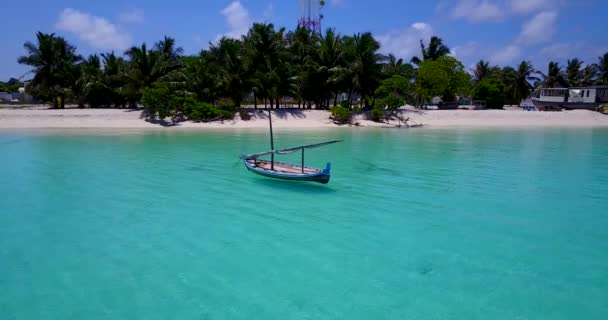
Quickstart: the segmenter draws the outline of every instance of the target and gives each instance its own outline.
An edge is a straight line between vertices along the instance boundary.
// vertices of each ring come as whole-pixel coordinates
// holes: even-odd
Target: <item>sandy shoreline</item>
[[[220,122],[198,123],[188,121],[175,124],[149,122],[143,119],[139,110],[101,109],[67,109],[63,110],[25,109],[0,109],[0,129],[78,129],[113,128],[136,129],[224,129],[264,129],[268,127],[267,112],[251,110],[252,118],[247,121],[241,120],[238,115],[234,120]],[[409,117],[411,124],[424,124],[424,128],[441,128],[460,127],[464,128],[513,127],[566,127],[579,128],[608,127],[608,116],[595,112],[582,110],[555,112],[536,112],[509,110],[425,110],[421,112],[405,111],[402,116]],[[305,129],[351,127],[335,125],[329,118],[330,112],[321,110],[310,110],[287,109],[273,111],[273,128]],[[362,127],[382,127],[395,125],[397,121],[392,121],[388,124],[366,120],[362,114],[353,119]]]

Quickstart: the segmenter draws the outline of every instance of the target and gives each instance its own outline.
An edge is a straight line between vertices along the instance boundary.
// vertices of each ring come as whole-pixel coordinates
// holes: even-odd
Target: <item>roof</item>
[[[608,89],[608,86],[603,86],[599,85],[601,86],[594,86],[578,87],[571,87],[568,89]]]

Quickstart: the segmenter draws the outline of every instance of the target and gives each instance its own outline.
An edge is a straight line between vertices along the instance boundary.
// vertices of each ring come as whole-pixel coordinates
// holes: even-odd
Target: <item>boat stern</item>
[[[328,175],[330,175],[331,167],[331,163],[329,162],[327,162],[325,169],[322,170],[322,173]]]

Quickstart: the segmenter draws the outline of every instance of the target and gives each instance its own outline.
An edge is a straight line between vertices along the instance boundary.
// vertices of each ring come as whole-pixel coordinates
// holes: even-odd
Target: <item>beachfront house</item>
[[[568,89],[568,102],[577,103],[589,103],[604,102],[608,101],[608,87],[572,87]]]
[[[588,87],[553,88],[545,88],[541,89],[538,95],[532,99],[535,106],[541,110],[572,109],[580,109],[595,110],[605,104],[608,104],[608,86],[592,86]]]

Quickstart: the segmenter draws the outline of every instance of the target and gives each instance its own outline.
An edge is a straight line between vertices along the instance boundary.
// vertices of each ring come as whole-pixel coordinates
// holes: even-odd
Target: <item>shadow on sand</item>
[[[303,109],[272,109],[272,113],[273,117],[276,117],[282,119],[286,119],[289,117],[303,119],[307,117]],[[253,113],[257,118],[264,119],[268,119],[268,109],[259,109],[255,110],[247,110]]]
[[[145,121],[149,123],[150,123],[162,126],[163,127],[172,127],[179,126],[179,123],[174,121],[159,120],[155,120],[147,119]]]

